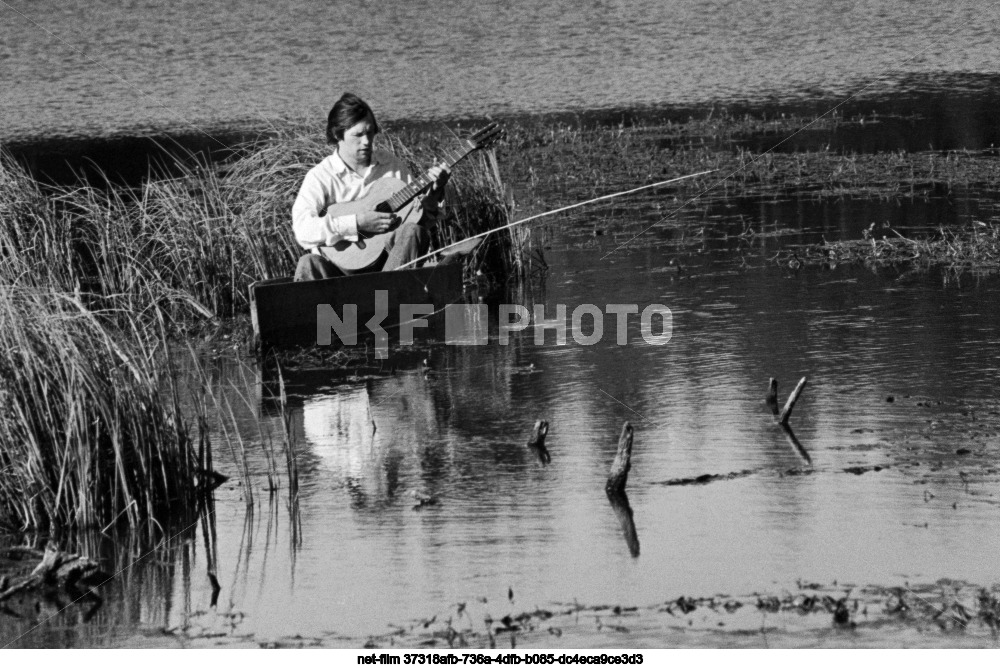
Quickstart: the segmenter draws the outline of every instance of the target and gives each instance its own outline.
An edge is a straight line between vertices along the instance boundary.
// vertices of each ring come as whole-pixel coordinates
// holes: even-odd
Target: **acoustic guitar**
[[[373,211],[396,214],[401,220],[400,224],[409,220],[418,221],[423,211],[416,198],[434,183],[427,172],[420,177],[410,184],[391,177],[382,178],[372,182],[361,198],[352,201],[332,204],[326,211],[334,217]],[[381,257],[390,230],[386,233],[368,236],[355,241],[342,240],[331,246],[320,247],[321,253],[343,270],[350,272],[360,271],[374,264]],[[491,147],[504,137],[505,132],[495,121],[462,141],[459,147],[445,152],[444,161],[449,169],[474,151]]]

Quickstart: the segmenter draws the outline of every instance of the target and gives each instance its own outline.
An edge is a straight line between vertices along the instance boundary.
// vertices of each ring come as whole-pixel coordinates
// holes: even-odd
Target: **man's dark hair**
[[[344,93],[334,105],[329,113],[326,134],[329,143],[335,144],[344,137],[345,131],[362,121],[370,114],[376,134],[381,130],[369,105],[359,97],[351,93]]]

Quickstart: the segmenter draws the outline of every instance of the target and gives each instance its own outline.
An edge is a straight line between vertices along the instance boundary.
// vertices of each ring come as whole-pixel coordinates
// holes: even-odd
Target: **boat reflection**
[[[332,475],[347,487],[353,507],[364,507],[394,499],[400,484],[400,471],[408,454],[415,456],[421,468],[433,467],[433,457],[428,453],[441,428],[439,412],[422,376],[415,374],[401,374],[374,381],[338,386],[301,398],[301,409],[293,412],[293,422],[305,441],[311,456],[311,472],[323,477]]]
[[[547,457],[543,449],[526,449],[523,432],[508,436],[502,424],[511,419],[511,396],[519,382],[517,350],[498,350],[486,363],[468,364],[460,347],[434,358],[427,352],[407,357],[395,355],[392,368],[370,369],[368,375],[321,368],[287,370],[261,369],[258,375],[261,417],[278,421],[284,409],[289,412],[291,429],[303,441],[296,447],[302,494],[307,496],[320,487],[343,487],[349,494],[351,507],[372,509],[422,499],[421,508],[459,479],[468,478],[467,466],[484,459],[523,468],[531,459]],[[284,407],[280,398],[282,381],[286,392]],[[400,500],[401,489],[407,496]]]

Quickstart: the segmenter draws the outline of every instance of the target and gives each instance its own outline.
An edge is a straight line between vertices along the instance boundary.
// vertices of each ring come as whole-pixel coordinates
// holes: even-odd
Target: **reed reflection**
[[[199,556],[199,523],[179,528],[167,527],[167,539],[152,547],[128,534],[116,535],[85,533],[73,537],[72,551],[96,561],[104,573],[98,582],[88,581],[25,591],[0,603],[0,644],[13,648],[42,648],[117,645],[125,638],[154,630],[168,642],[172,634],[191,629],[196,619],[207,619],[218,598],[216,571],[214,513],[205,513],[202,523],[203,556]],[[23,539],[18,549],[33,564],[37,555],[43,553],[44,538]]]

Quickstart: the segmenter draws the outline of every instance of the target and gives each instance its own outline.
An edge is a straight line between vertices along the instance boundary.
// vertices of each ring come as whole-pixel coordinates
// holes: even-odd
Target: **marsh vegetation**
[[[320,389],[295,387],[288,401],[257,396],[250,386],[226,387],[209,368],[220,359],[189,350],[202,343],[233,358],[246,317],[247,287],[254,280],[290,274],[298,254],[286,216],[302,174],[329,150],[303,129],[289,128],[237,148],[220,164],[186,154],[158,166],[136,187],[109,187],[105,182],[42,185],[5,157],[0,171],[2,352],[0,403],[1,511],[10,528],[50,532],[117,527],[151,538],[179,520],[188,527],[210,501],[216,463],[223,459],[230,483],[215,493],[250,516],[266,501],[270,511],[279,488],[289,492],[292,561],[313,524],[300,525],[297,507],[335,498],[324,512],[349,528],[361,513],[374,553],[337,553],[364,580],[368,563],[398,546],[396,528],[383,531],[379,523],[389,515],[415,540],[423,527],[449,521],[435,513],[474,493],[505,509],[508,488],[541,507],[553,502],[533,484],[541,478],[607,468],[606,444],[587,429],[568,447],[565,415],[596,382],[672,430],[656,437],[647,424],[630,491],[646,564],[664,554],[666,540],[650,518],[673,516],[682,494],[712,497],[701,508],[732,503],[720,480],[738,488],[731,516],[758,502],[758,486],[795,492],[793,477],[819,481],[859,469],[890,478],[909,474],[884,465],[880,454],[908,447],[909,435],[890,434],[867,450],[841,451],[843,434],[825,442],[808,407],[799,433],[818,465],[806,476],[789,476],[788,449],[755,451],[770,440],[740,413],[742,390],[711,374],[722,358],[679,340],[666,357],[689,377],[725,389],[725,409],[669,387],[653,400],[642,395],[667,375],[661,358],[640,358],[631,383],[617,388],[621,351],[597,374],[580,361],[551,360],[545,347],[514,346],[496,359],[428,348],[421,370],[367,366],[328,350],[325,359],[287,357],[283,371],[316,371]],[[1000,253],[996,217],[988,194],[1000,179],[990,151],[850,151],[835,143],[842,132],[878,133],[897,119],[734,116],[716,109],[685,122],[648,116],[615,123],[527,118],[506,123],[510,139],[495,153],[475,157],[455,170],[447,219],[434,243],[439,246],[529,215],[640,185],[710,169],[708,175],[496,235],[468,264],[466,278],[485,290],[536,283],[563,299],[676,299],[688,339],[721,350],[746,337],[736,313],[755,298],[743,277],[757,268],[776,304],[757,307],[786,319],[803,308],[789,263],[917,268],[994,266]],[[869,217],[851,219],[828,238],[768,219],[772,202],[800,208],[837,202],[917,203],[979,198],[984,204],[956,226],[902,231]],[[754,388],[777,366],[790,365],[783,378],[818,377],[805,402],[826,402],[841,370],[815,361],[812,347],[797,353],[819,368],[792,369],[784,350],[750,352]],[[523,412],[544,411],[554,428],[547,444],[552,464],[536,471],[500,441]],[[383,139],[416,165],[427,165],[448,136],[404,125]],[[425,627],[438,643],[488,644],[499,631],[456,619],[454,624]],[[488,518],[448,528],[469,546],[485,535],[502,548],[522,542]],[[596,621],[573,639],[601,643],[602,634],[631,626],[602,607],[573,606]],[[348,398],[365,407],[363,447],[315,428],[316,416],[353,434]],[[735,407],[742,421],[729,427],[745,436],[736,455],[725,449],[729,436],[703,443],[706,421],[725,421]],[[529,624],[512,607],[509,628],[524,623],[532,643],[557,642],[533,612]],[[644,251],[613,258],[622,264],[602,267],[597,259],[638,234]],[[668,527],[696,547],[705,536],[688,534],[701,522],[680,518]],[[757,610],[771,599],[719,597],[717,606]],[[609,540],[596,539],[602,555],[622,552],[621,528],[614,524]],[[844,591],[832,589],[812,602],[833,616]],[[685,459],[687,441],[733,465],[708,466],[701,454]],[[595,429],[636,416],[606,405]],[[770,145],[808,125],[813,137],[768,151]],[[532,512],[520,518],[542,536],[554,529],[536,518],[558,514]],[[472,580],[494,568],[488,552],[462,576]],[[837,353],[841,322],[815,348]],[[600,494],[593,515],[598,533],[611,512]],[[397,614],[374,603],[356,623]],[[561,274],[546,285],[539,270],[556,260]],[[577,487],[555,476],[547,484],[572,497]],[[766,334],[796,351],[784,327]],[[414,511],[410,491],[436,501]],[[850,273],[840,291],[869,280]],[[714,599],[692,598],[684,604],[712,608]],[[683,421],[662,406],[688,406]],[[409,601],[407,611],[427,608],[425,600]],[[865,301],[873,291],[858,290],[850,298]],[[898,540],[933,549],[908,534]],[[673,565],[687,560],[683,541]],[[427,640],[416,627],[404,638]],[[800,603],[778,599],[781,612]]]
[[[0,365],[6,383],[0,415],[0,462],[5,473],[0,489],[4,520],[21,529],[105,528],[125,519],[132,528],[167,519],[171,509],[193,509],[194,493],[207,487],[211,477],[206,415],[183,416],[170,358],[172,344],[190,330],[211,330],[220,319],[247,314],[249,284],[255,280],[291,274],[300,252],[285,221],[305,169],[322,159],[329,149],[304,131],[290,129],[273,137],[237,147],[225,165],[211,164],[192,154],[159,163],[137,189],[87,182],[42,187],[7,154],[0,154],[0,280],[4,358]],[[436,233],[437,247],[507,222],[511,208],[491,154],[470,159],[451,182],[453,204]],[[516,229],[477,249],[469,272],[502,284],[522,271],[520,246],[528,237]],[[389,136],[386,143],[414,164],[427,164],[436,145],[453,137]],[[197,424],[200,436],[190,437],[188,424]]]

